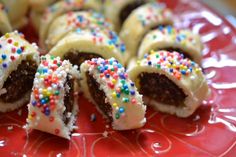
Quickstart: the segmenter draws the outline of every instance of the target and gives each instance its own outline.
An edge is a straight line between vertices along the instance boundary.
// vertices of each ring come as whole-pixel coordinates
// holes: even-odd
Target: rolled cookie
[[[50,50],[49,54],[51,54],[55,56],[59,56],[64,59],[69,59],[72,64],[80,66],[82,62],[89,59],[101,57],[105,59],[107,59],[113,57],[115,58],[124,65],[125,63],[125,57],[126,53],[124,44],[120,42],[119,38],[114,32],[110,31],[110,35],[109,37],[102,32],[98,31],[82,31],[79,29],[75,32],[70,33],[61,40]]]
[[[133,11],[130,15],[126,20],[122,27],[120,34],[121,39],[123,40],[130,54],[130,57],[137,55],[138,48],[140,44],[146,33],[160,25],[171,25],[172,23],[172,14],[170,10],[165,7],[166,6],[160,3],[154,2],[152,3],[148,3],[139,7]]]
[[[115,31],[119,32],[119,31],[121,27],[124,22],[132,12],[134,10],[140,6],[151,0],[106,0],[104,6],[104,13],[105,15],[113,24],[115,28]]]
[[[27,24],[27,20],[26,15],[29,7],[29,3],[28,0],[1,0],[2,5],[3,4],[9,18],[11,24],[14,29],[17,29],[22,27]]]
[[[41,21],[40,32],[39,31],[40,45],[44,47],[45,47],[45,41],[47,37],[50,25],[57,17],[70,11],[78,11],[91,9],[99,12],[101,8],[101,2],[97,0],[69,0],[65,1],[60,1],[54,4],[48,8],[46,10]]]
[[[28,104],[28,108],[27,129],[34,129],[38,130],[59,136],[68,139],[70,139],[71,132],[75,129],[74,122],[75,124],[78,109],[77,100],[78,97],[76,92],[78,89],[78,81],[79,73],[77,67],[73,67],[69,61],[61,61],[60,57],[55,57],[48,55],[41,57],[41,62],[36,73],[33,86],[30,103]]]
[[[0,2],[0,37],[8,32],[11,32],[12,30],[12,28],[8,18],[4,9],[3,10],[3,6]]]
[[[25,40],[23,34],[16,32],[6,34],[0,38],[0,112],[5,112],[14,110],[25,104],[29,101],[30,93],[31,88],[32,90],[34,76],[36,72],[39,61],[39,55],[38,48],[35,44],[31,44]]]
[[[203,100],[207,98],[209,91],[207,82],[204,76],[200,67],[194,62],[188,59],[184,59],[182,55],[176,52],[158,51],[154,52],[135,64],[130,65],[128,73],[132,81],[134,81],[141,94],[143,94],[144,98],[144,102],[149,105],[162,112],[164,112],[177,115],[179,117],[188,117],[199,107]]]
[[[127,74],[124,68],[118,61],[113,58],[105,60],[101,58],[94,58],[94,59],[86,61],[82,64],[80,68],[81,74],[81,80],[80,84],[86,98],[88,98],[92,103],[96,105],[97,109],[107,118],[112,122],[113,129],[118,130],[126,130],[140,128],[145,124],[146,120],[145,116],[146,108],[143,104],[142,97],[138,92],[133,82],[129,79]]]
[[[47,48],[50,49],[61,39],[67,34],[79,28],[82,30],[94,30],[99,29],[103,32],[109,32],[109,30],[113,30],[113,28],[111,24],[107,22],[103,15],[99,13],[92,11],[78,11],[76,12],[69,12],[59,17],[53,21],[49,28],[49,30],[46,42]]]
[[[202,56],[201,54],[203,47],[203,45],[201,41],[200,36],[191,32],[190,30],[182,29],[179,30],[171,26],[163,27],[161,26],[156,29],[148,33],[143,40],[140,46],[138,53],[138,58],[141,59],[143,58],[145,54],[146,54],[152,50],[160,50],[175,51],[180,53],[184,55],[184,57],[188,58],[198,63],[199,64],[201,64],[201,60]]]

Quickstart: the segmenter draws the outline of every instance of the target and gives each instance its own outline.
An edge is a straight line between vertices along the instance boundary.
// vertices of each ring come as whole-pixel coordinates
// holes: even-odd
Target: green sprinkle
[[[159,64],[157,64],[157,68],[160,69],[161,67],[161,65]]]
[[[56,90],[54,94],[56,95],[59,95],[60,92],[57,90],[57,92]]]
[[[115,116],[116,119],[119,119],[120,118],[120,114],[118,113],[116,113]]]

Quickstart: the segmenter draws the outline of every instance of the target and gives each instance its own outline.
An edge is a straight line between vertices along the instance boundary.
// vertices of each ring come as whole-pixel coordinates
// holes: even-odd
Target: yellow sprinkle
[[[156,51],[152,50],[151,49],[150,54],[154,54],[155,52]]]
[[[116,97],[116,92],[113,92],[112,95],[112,97]]]
[[[117,103],[113,103],[113,107],[117,107],[118,106]]]
[[[48,96],[52,95],[51,94],[51,92],[47,91],[46,94]]]
[[[195,71],[197,73],[198,73],[202,70],[200,68],[196,68]]]
[[[44,90],[42,91],[43,95],[47,95],[47,90],[46,89],[42,89]]]
[[[5,38],[9,38],[10,37],[9,33],[6,33],[5,36]]]
[[[112,79],[112,83],[115,84],[117,81],[114,79]]]
[[[16,42],[15,41],[14,46],[18,46],[19,44],[20,43]]]
[[[28,117],[29,120],[32,120],[33,118],[30,114]]]
[[[109,47],[112,51],[114,49],[114,45],[110,45]]]
[[[2,59],[0,59],[0,65],[2,63]]]

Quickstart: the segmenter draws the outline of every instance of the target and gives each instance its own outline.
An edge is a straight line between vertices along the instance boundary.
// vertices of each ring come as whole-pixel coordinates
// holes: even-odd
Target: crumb
[[[20,116],[22,115],[22,109],[18,110],[17,114]]]
[[[104,127],[108,128],[111,126],[107,125]]]
[[[8,126],[7,129],[8,131],[12,131],[13,130],[13,126]]]
[[[91,121],[93,122],[96,121],[96,116],[94,113],[92,115],[91,113],[90,120]]]
[[[105,137],[108,137],[108,132],[106,131],[104,131],[102,135]]]
[[[198,116],[197,114],[193,119],[193,121],[198,121],[200,118],[199,114]]]

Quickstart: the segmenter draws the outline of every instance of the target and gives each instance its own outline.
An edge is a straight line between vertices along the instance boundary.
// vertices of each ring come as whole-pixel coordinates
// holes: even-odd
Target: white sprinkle
[[[104,131],[102,135],[105,137],[108,137],[108,132],[106,131]]]
[[[13,126],[8,126],[7,129],[8,131],[12,131],[13,130]]]
[[[22,115],[22,110],[21,109],[16,113],[20,116]]]

